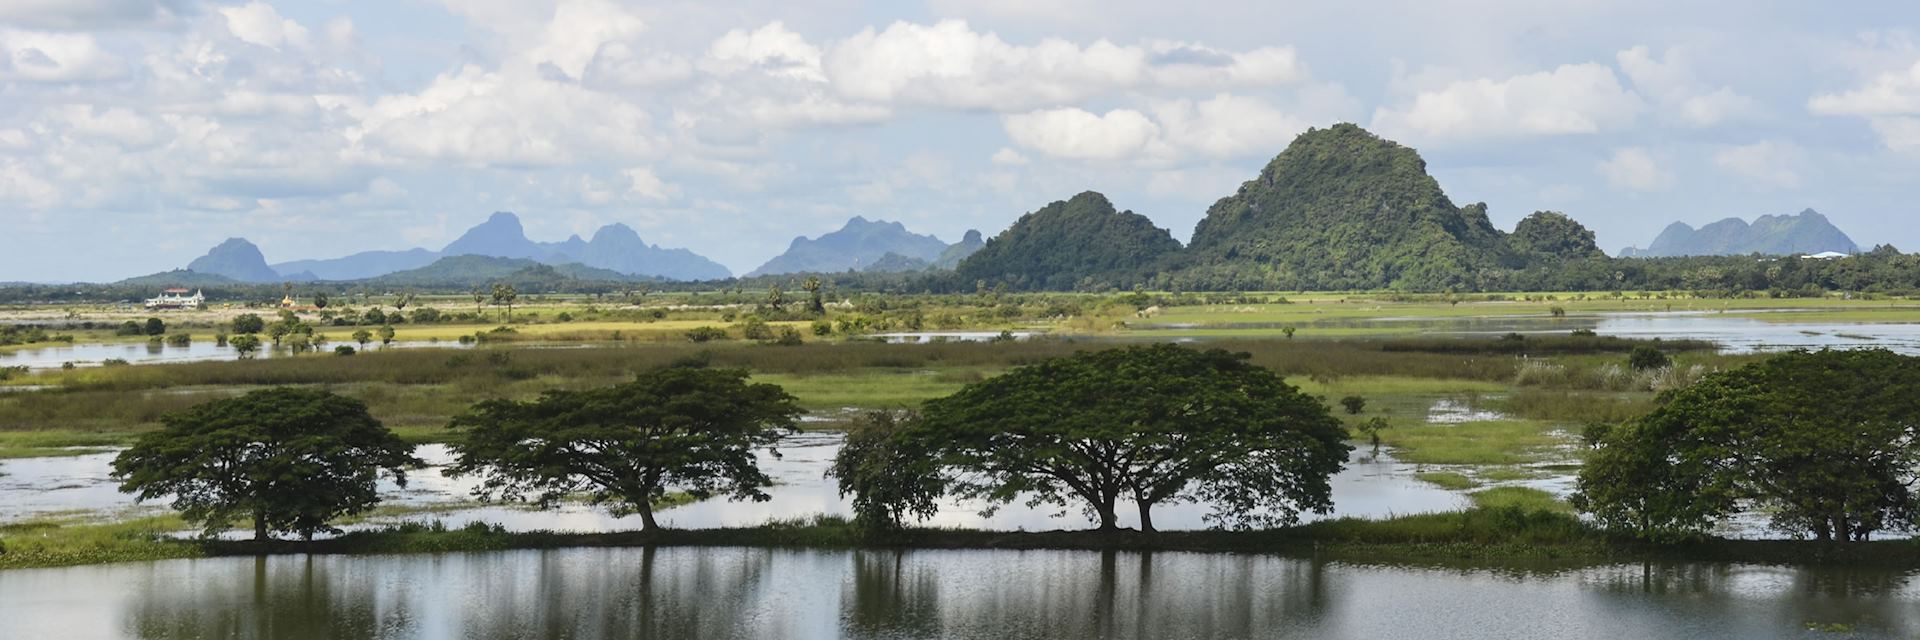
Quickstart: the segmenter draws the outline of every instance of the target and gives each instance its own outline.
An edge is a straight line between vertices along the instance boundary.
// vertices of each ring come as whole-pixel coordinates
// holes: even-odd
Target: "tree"
[[[255,540],[265,540],[273,532],[292,532],[309,539],[314,533],[338,531],[327,524],[331,520],[368,511],[377,504],[376,481],[382,471],[404,486],[406,469],[423,464],[411,455],[412,447],[372,417],[361,402],[324,391],[282,387],[251,392],[240,397],[211,401],[161,418],[163,429],[145,434],[113,461],[113,477],[139,501],[172,498],[171,506],[210,534],[223,530],[236,518],[252,517]]]
[[[250,334],[242,334],[230,338],[228,344],[233,348],[240,358],[250,358],[260,349],[261,343],[257,336]]]
[[[495,305],[504,305],[506,309],[506,321],[511,324],[512,318],[512,307],[518,295],[516,289],[510,284],[501,283],[493,285],[491,292],[491,296]]]
[[[393,305],[396,311],[404,312],[405,309],[415,301],[416,294],[412,292],[408,292],[398,295]]]
[[[1323,513],[1331,509],[1329,478],[1342,467],[1350,451],[1345,430],[1318,400],[1299,391],[1268,370],[1248,363],[1248,355],[1156,345],[1084,353],[1019,368],[925,404],[922,419],[906,432],[916,445],[937,454],[960,495],[1000,504],[1021,497],[1062,506],[1075,501],[1106,530],[1114,530],[1116,501],[1125,496],[1137,505],[1143,530],[1152,531],[1151,507],[1167,502],[1206,501],[1217,507],[1207,518],[1219,525],[1239,528],[1296,522],[1300,509]]]
[[[1672,359],[1659,349],[1649,346],[1635,346],[1629,354],[1629,364],[1632,369],[1639,371],[1664,368],[1672,365]]]
[[[641,373],[633,382],[584,391],[553,390],[532,401],[492,400],[481,402],[451,422],[460,435],[452,447],[457,457],[450,474],[479,476],[478,495],[519,501],[531,495],[541,508],[551,507],[567,496],[585,492],[593,504],[612,504],[616,514],[639,513],[644,531],[656,529],[652,504],[671,490],[682,490],[700,499],[718,495],[761,502],[770,499],[763,490],[774,482],[758,468],[755,449],[772,447],[795,428],[795,419],[803,412],[792,397],[774,384],[748,384],[746,371],[674,368]]]
[[[821,315],[825,313],[822,291],[822,280],[817,276],[809,276],[803,283],[803,289],[809,294],[808,307],[809,312],[816,315]]]
[[[918,419],[912,412],[876,411],[868,414],[849,431],[827,474],[837,480],[841,498],[851,497],[856,522],[872,532],[896,529],[907,519],[923,520],[937,514],[937,500],[945,492],[946,482],[932,453],[915,448],[912,442],[901,437],[904,427]]]
[[[1707,377],[1672,396],[1667,403],[1641,419],[1599,434],[1571,502],[1604,524],[1650,538],[1674,538],[1702,534],[1712,524],[1746,508],[1770,513],[1774,528],[1827,540],[1866,540],[1874,531],[1914,531],[1920,512],[1920,498],[1913,490],[1920,474],[1920,364],[1920,358],[1901,356],[1885,350],[1794,352]]]
[[[391,345],[396,336],[396,330],[390,325],[383,325],[378,330],[377,334],[383,346]]]
[[[378,307],[368,308],[361,318],[363,324],[376,326],[384,324],[388,321],[388,316]]]
[[[235,317],[232,323],[233,332],[239,334],[257,334],[265,329],[265,323],[263,319],[256,314],[249,313]]]
[[[470,293],[476,305],[476,317],[482,314],[482,306],[487,299],[489,294],[488,292],[476,286]]]
[[[280,322],[272,325],[267,328],[267,332],[273,343],[276,347],[280,345],[285,337],[292,332],[292,326],[285,322]]]
[[[372,332],[365,329],[361,329],[355,331],[351,336],[354,341],[359,344],[363,351],[372,340],[373,336]]]
[[[770,286],[765,300],[767,305],[775,310],[779,310],[785,303],[784,293],[777,283]]]
[[[157,336],[165,334],[167,329],[165,322],[161,319],[157,318],[148,318],[143,325],[143,331],[146,336]]]
[[[313,304],[316,309],[324,309],[330,304],[330,300],[327,294],[323,291],[316,291],[313,296]]]
[[[1360,396],[1345,396],[1339,401],[1341,405],[1349,415],[1358,415],[1364,412],[1366,404],[1366,400]]]

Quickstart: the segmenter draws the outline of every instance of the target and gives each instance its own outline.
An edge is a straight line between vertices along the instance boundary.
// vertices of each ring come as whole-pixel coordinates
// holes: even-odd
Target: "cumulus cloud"
[[[627,193],[645,199],[659,201],[668,200],[678,194],[678,188],[660,179],[649,167],[635,167],[624,170],[622,174],[627,181]]]
[[[1024,155],[1015,150],[1010,148],[1002,147],[991,156],[991,161],[996,164],[1014,166],[1027,165],[1030,161]]]
[[[1723,148],[1714,154],[1714,163],[1721,169],[1765,186],[1789,188],[1799,186],[1801,182],[1800,169],[1804,163],[1802,150],[1791,142],[1768,140],[1749,144]]]
[[[1920,151],[1920,61],[1910,67],[1878,74],[1863,86],[1843,92],[1816,95],[1808,101],[1808,109],[1815,114],[1864,117],[1889,149],[1905,152]]]
[[[712,43],[708,50],[704,67],[712,72],[725,74],[756,70],[775,76],[810,81],[825,81],[821,63],[822,54],[819,48],[811,44],[802,36],[786,28],[784,24],[776,21],[751,31],[735,28]]]
[[[421,92],[385,96],[365,108],[359,125],[347,134],[373,161],[388,161],[412,158],[446,160],[468,165],[507,167],[549,166],[594,159],[634,157],[653,151],[649,114],[638,105],[570,83],[556,82],[530,74],[490,71],[470,65],[454,73],[443,74]]]
[[[825,58],[825,76],[842,95],[852,99],[888,103],[899,102],[952,108],[993,110],[1006,112],[1071,104],[1112,92],[1152,87],[1215,88],[1282,85],[1303,80],[1308,74],[1291,47],[1267,47],[1241,52],[1224,51],[1193,43],[1161,42],[1127,46],[1100,39],[1083,45],[1059,38],[1046,38],[1032,44],[1011,44],[994,33],[977,31],[963,20],[947,20],[929,25],[898,21],[881,30],[869,28],[833,45]]]
[[[273,6],[257,0],[244,5],[219,8],[219,13],[224,16],[227,27],[234,37],[249,43],[277,50],[288,47],[305,48],[310,45],[310,35],[307,29],[294,20],[283,18]]]
[[[1612,187],[1640,191],[1652,191],[1666,188],[1672,184],[1672,176],[1662,169],[1651,154],[1646,149],[1638,147],[1628,147],[1615,150],[1609,158],[1597,164],[1597,170]]]
[[[129,26],[152,25],[168,21],[176,15],[175,6],[182,3],[159,0],[9,0],[0,3],[0,24],[12,24],[36,29],[85,30]]]
[[[121,76],[125,72],[123,62],[100,46],[93,35],[81,33],[53,33],[7,30],[0,32],[0,79],[45,83],[68,83],[109,79]]]
[[[1129,109],[1116,109],[1103,114],[1096,114],[1077,108],[1039,110],[1005,116],[1002,123],[1013,143],[1057,157],[1082,160],[1115,160],[1140,155],[1159,133],[1159,128],[1143,113]]]
[[[1309,123],[1258,98],[1220,94],[1204,101],[1180,100],[1157,104],[1152,110],[1168,145],[1213,158],[1226,158],[1253,155],[1269,156],[1281,149],[1309,127]]]
[[[1658,104],[1666,115],[1693,126],[1713,126],[1727,121],[1751,116],[1759,109],[1754,101],[1728,87],[1707,88],[1696,80],[1687,62],[1685,52],[1677,48],[1667,50],[1664,60],[1655,58],[1645,46],[1639,46],[1617,53],[1616,58],[1622,70],[1631,80],[1634,86]]]
[[[1636,93],[1623,87],[1610,67],[1592,63],[1563,65],[1553,70],[1515,76],[1498,80],[1486,78],[1453,82],[1441,88],[1418,93],[1409,103],[1396,107],[1380,107],[1374,112],[1373,126],[1384,135],[1418,141],[1439,141],[1483,137],[1591,134],[1630,126],[1646,105]]]

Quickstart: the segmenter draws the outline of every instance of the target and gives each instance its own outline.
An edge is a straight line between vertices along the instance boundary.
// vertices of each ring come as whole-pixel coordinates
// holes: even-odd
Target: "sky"
[[[0,281],[104,281],[180,267],[228,236],[252,239],[272,262],[421,246],[437,249],[495,211],[517,211],[534,240],[554,241],[619,222],[660,246],[690,248],[743,274],[784,249],[794,236],[829,233],[854,215],[897,221],[952,242],[970,228],[994,235],[1026,212],[1090,189],[1186,238],[1212,202],[1231,193],[1306,128],[1350,121],[1417,149],[1455,203],[1485,202],[1503,229],[1535,210],[1561,210],[1589,226],[1607,251],[1648,243],[1666,224],[1820,210],[1862,245],[1920,246],[1920,2],[1355,0],[1349,2],[1098,0],[761,1],[479,0],[4,0],[0,11]]]

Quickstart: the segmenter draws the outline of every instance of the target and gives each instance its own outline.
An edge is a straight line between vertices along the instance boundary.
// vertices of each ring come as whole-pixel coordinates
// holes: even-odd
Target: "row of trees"
[[[1161,345],[1086,353],[1017,369],[926,405],[920,414],[877,414],[871,424],[852,436],[832,469],[866,525],[888,528],[931,513],[941,496],[972,497],[996,506],[1018,498],[1083,510],[1110,531],[1119,499],[1135,502],[1146,530],[1155,505],[1200,499],[1218,506],[1213,519],[1224,526],[1247,527],[1294,522],[1299,512],[1331,509],[1330,478],[1347,458],[1346,433],[1323,405],[1238,354]],[[656,528],[652,506],[671,492],[764,501],[773,482],[757,465],[757,452],[777,447],[803,413],[793,397],[775,385],[750,383],[746,371],[668,367],[641,374],[631,382],[601,389],[549,391],[534,401],[485,400],[452,421],[456,460],[447,473],[481,479],[477,493],[490,499],[527,500],[545,507],[581,495],[618,513],[639,515],[644,529]],[[277,388],[212,402],[166,417],[160,430],[144,435],[113,463],[123,489],[143,500],[172,497],[174,507],[212,532],[250,516],[257,538],[284,531],[306,536],[334,530],[327,522],[373,508],[375,480],[384,473],[401,482],[420,462],[358,402],[320,390]]]

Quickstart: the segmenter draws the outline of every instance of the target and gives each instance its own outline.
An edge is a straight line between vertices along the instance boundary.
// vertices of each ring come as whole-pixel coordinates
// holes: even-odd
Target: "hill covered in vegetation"
[[[1017,290],[1094,290],[1126,287],[1151,280],[1159,267],[1182,247],[1166,230],[1155,227],[1150,219],[1130,211],[1118,211],[1104,195],[1089,190],[1065,201],[1057,201],[1028,214],[959,263],[952,278],[963,289],[967,283],[1002,284]]]
[[[1796,215],[1762,216],[1750,224],[1738,218],[1727,218],[1696,229],[1680,221],[1668,226],[1645,250],[1629,247],[1621,252],[1621,257],[1663,257],[1760,254],[1775,255],[1812,254],[1826,252],[1852,254],[1860,251],[1860,247],[1823,215],[1809,208]]]

